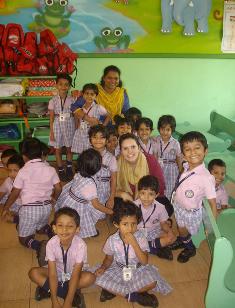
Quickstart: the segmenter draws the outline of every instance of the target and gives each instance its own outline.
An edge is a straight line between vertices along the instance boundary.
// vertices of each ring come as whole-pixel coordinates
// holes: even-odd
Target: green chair
[[[206,200],[204,203],[205,214],[204,221],[204,226],[207,231],[207,239],[210,249],[212,257],[207,289],[205,297],[205,302],[206,308],[235,308],[235,225],[235,209],[228,209],[221,212],[216,221],[213,216],[209,205]]]

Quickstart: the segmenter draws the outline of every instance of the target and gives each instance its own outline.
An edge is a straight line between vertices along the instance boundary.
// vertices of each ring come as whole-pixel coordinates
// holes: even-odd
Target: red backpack
[[[1,24],[0,25],[0,76],[5,76],[7,74],[5,62],[4,57],[4,53],[2,43],[2,37],[5,29],[5,25]]]
[[[46,29],[41,32],[40,33],[40,42],[38,45],[39,56],[43,56],[45,55],[52,54],[56,53],[60,44],[56,37],[52,31],[48,29]]]
[[[54,64],[55,74],[59,74],[64,73],[72,74],[74,72],[75,68],[74,62],[76,61],[78,57],[76,53],[73,52],[66,43],[62,43],[59,47],[57,52],[54,58]]]
[[[36,59],[37,55],[37,36],[35,32],[26,32],[25,35],[24,40],[24,44],[20,47],[19,48],[19,52],[20,50],[21,54],[17,63],[17,71],[21,74],[29,74],[36,75],[38,72],[38,67]]]
[[[22,27],[20,24],[8,23],[5,27],[2,37],[2,42],[1,42],[4,52],[4,57],[8,75],[17,75],[17,68],[16,68],[20,53],[19,47],[23,45],[24,39],[24,35]]]

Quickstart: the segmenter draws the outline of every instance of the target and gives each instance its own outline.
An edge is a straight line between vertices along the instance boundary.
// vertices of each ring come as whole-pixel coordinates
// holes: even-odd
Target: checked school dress
[[[55,147],[56,148],[60,148],[64,146],[69,147],[71,147],[75,131],[75,124],[73,115],[71,111],[71,106],[74,101],[74,99],[70,96],[66,96],[65,100],[61,100],[60,96],[58,95],[52,98],[49,102],[48,109],[50,111],[54,111],[54,117],[53,130],[55,138],[55,141],[49,141],[50,145]],[[60,120],[60,115],[62,114],[66,115],[65,116],[63,121]]]
[[[102,218],[103,213],[99,211],[92,206],[91,201],[97,198],[97,191],[96,184],[94,179],[90,177],[82,177],[78,172],[72,181],[64,186],[62,192],[57,201],[55,207],[55,211],[57,211],[61,208],[68,207],[72,208],[76,210],[80,216],[80,232],[79,234],[81,238],[85,238],[93,236],[97,234],[97,231],[95,226],[98,220]]]
[[[165,196],[170,200],[176,181],[178,177],[179,173],[178,164],[177,166],[176,158],[180,156],[181,154],[180,146],[178,141],[172,137],[170,139],[166,145],[163,141],[162,142],[161,136],[158,136],[153,139],[157,143],[156,147],[157,147],[158,160],[162,168],[164,174],[166,190],[165,188]]]
[[[117,172],[117,162],[115,156],[106,150],[102,153],[102,165],[100,170],[95,174],[94,179],[97,185],[97,190],[99,202],[104,205],[105,205],[110,196],[110,189],[111,173],[113,172]]]
[[[147,264],[148,265],[141,265],[138,259],[135,254],[134,250],[131,245],[129,246],[128,257],[128,264],[137,266],[132,272],[132,276],[131,280],[127,281],[123,281],[123,276],[122,269],[126,264],[126,260],[123,242],[120,237],[119,232],[117,232],[108,238],[102,251],[107,255],[115,257],[114,258],[112,265],[100,276],[96,278],[96,284],[101,287],[113,293],[117,294],[121,294],[124,296],[130,293],[135,292],[148,285],[154,282],[158,282],[156,286],[153,290],[159,292],[163,294],[168,294],[172,289],[171,287],[159,273],[157,268],[155,266]],[[146,239],[141,231],[136,231],[134,235],[140,247],[144,251],[149,251],[149,247],[148,243]]]
[[[81,120],[80,127],[76,129],[72,145],[72,152],[75,153],[81,153],[91,147],[89,140],[88,132],[90,127],[89,123],[87,121]],[[99,120],[101,116],[105,116],[107,115],[107,111],[104,107],[93,102],[88,110],[84,108],[82,108],[83,110],[88,116],[97,118]]]

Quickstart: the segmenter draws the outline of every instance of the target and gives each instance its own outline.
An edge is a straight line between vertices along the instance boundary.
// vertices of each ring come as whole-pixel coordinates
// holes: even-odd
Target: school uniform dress
[[[175,214],[176,221],[179,227],[186,227],[190,234],[194,234],[198,233],[202,219],[202,203],[204,198],[209,199],[216,199],[215,182],[215,178],[209,172],[206,168],[204,163],[191,170],[186,169],[181,175],[179,179],[178,186],[176,190],[175,195],[173,199],[173,203]]]
[[[66,272],[70,274],[71,277],[71,275],[75,265],[78,264],[82,264],[80,263],[86,264],[87,262],[87,246],[85,242],[77,235],[75,235],[70,246],[67,250],[67,257]],[[51,261],[56,262],[57,277],[59,282],[63,281],[62,280],[62,274],[64,271],[63,253],[61,248],[60,241],[59,237],[56,235],[50,239],[47,244],[46,249],[46,261]]]
[[[5,194],[4,195],[3,197],[0,201],[3,205],[7,200],[10,194],[13,187],[13,185],[14,181],[9,177],[7,177],[0,187],[0,192]],[[10,208],[9,210],[15,213],[19,213],[18,212],[21,206],[21,198],[19,197]]]
[[[178,141],[171,136],[171,137],[167,144],[164,143],[161,137],[162,136],[158,136],[153,139],[158,144],[156,145],[157,149],[158,160],[162,168],[164,175],[166,188],[165,191],[165,195],[170,201],[172,192],[175,186],[176,181],[178,177],[179,173],[178,164],[177,166],[176,158],[180,156],[181,154],[180,146]]]
[[[97,185],[97,190],[99,202],[104,205],[105,205],[108,200],[110,196],[111,175],[111,173],[117,172],[117,162],[115,156],[113,155],[105,149],[101,155],[102,155],[102,164],[101,168],[98,173],[96,173],[94,177],[93,177]]]
[[[72,152],[77,153],[81,153],[85,150],[91,147],[89,140],[88,132],[90,127],[89,123],[87,121],[81,120],[80,125],[80,127],[76,129],[73,140],[72,145]],[[105,116],[107,115],[107,111],[104,107],[93,102],[88,110],[83,107],[82,108],[85,114],[91,117],[96,117],[94,118],[100,119],[100,117]]]
[[[18,189],[21,189],[21,199],[22,205],[19,211],[19,219],[18,232],[20,237],[26,237],[34,234],[43,227],[48,224],[48,222],[51,210],[51,196],[53,191],[54,185],[58,184],[60,181],[55,169],[51,166],[47,166],[41,159],[34,159],[25,163],[24,167],[20,169],[15,179],[13,186]]]
[[[64,186],[62,192],[57,201],[55,207],[55,211],[57,211],[61,208],[68,207],[72,208],[76,210],[80,216],[80,237],[85,238],[93,236],[97,234],[97,231],[95,225],[99,219],[103,218],[103,213],[99,211],[92,206],[91,201],[98,198],[97,193],[97,189],[96,184],[94,179],[90,177],[82,177],[78,172],[72,181]]]
[[[142,204],[140,198],[133,202],[141,209],[142,215],[142,221],[139,223],[137,228],[143,232],[146,237],[148,241],[148,242],[155,241],[156,238],[160,238],[162,231],[160,223],[163,222],[167,221],[169,217],[166,210],[164,205],[160,203],[155,200],[148,208],[145,208]],[[146,229],[146,231],[143,230]]]
[[[64,146],[69,147],[71,147],[75,131],[75,124],[73,115],[71,111],[71,106],[74,101],[74,99],[70,96],[66,96],[65,100],[61,100],[60,96],[58,95],[52,98],[49,102],[49,103],[48,107],[49,111],[54,111],[54,117],[53,130],[55,138],[55,141],[49,141],[50,145],[55,147],[56,148],[60,148]],[[62,121],[59,115],[63,115],[64,120]]]
[[[222,205],[228,205],[228,195],[223,184],[221,184],[216,187],[216,201],[217,209],[221,209],[222,207]]]
[[[140,138],[138,137],[139,144],[140,146],[140,150],[143,152],[147,152],[145,153],[153,155],[157,158],[158,152],[158,150],[157,143],[153,137],[150,137],[147,144],[144,144]]]
[[[96,278],[96,284],[101,287],[113,293],[123,294],[123,297],[129,293],[136,292],[142,288],[154,282],[158,282],[154,290],[155,291],[165,294],[169,293],[172,289],[168,283],[161,277],[156,267],[152,265],[141,265],[131,245],[129,246],[128,257],[128,264],[137,267],[132,270],[132,276],[131,280],[127,281],[123,281],[123,274],[122,270],[125,265],[126,267],[126,259],[123,241],[122,241],[120,237],[119,232],[117,232],[108,238],[104,246],[103,251],[106,255],[113,256],[114,258],[112,265],[100,276]],[[141,231],[136,231],[134,235],[140,247],[144,251],[149,251],[148,243],[146,239]]]

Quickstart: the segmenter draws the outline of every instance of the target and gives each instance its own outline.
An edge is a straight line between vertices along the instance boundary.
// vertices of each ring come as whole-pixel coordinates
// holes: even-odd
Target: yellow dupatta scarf
[[[134,167],[128,162],[124,159],[122,155],[119,156],[118,161],[117,185],[117,191],[122,191],[130,193],[134,198],[134,200],[136,199],[137,195],[137,189],[138,181],[144,176],[149,174],[149,170],[146,158],[142,152],[139,152],[138,158],[136,163]],[[134,196],[129,184],[135,185],[135,196]]]
[[[97,84],[97,85],[99,92],[97,97],[96,98],[96,102],[101,105],[104,106],[111,116],[112,118],[112,120],[115,115],[121,115],[122,108],[124,103],[124,88],[117,87],[114,91],[110,94],[104,91],[103,87],[99,84]]]

